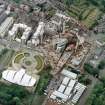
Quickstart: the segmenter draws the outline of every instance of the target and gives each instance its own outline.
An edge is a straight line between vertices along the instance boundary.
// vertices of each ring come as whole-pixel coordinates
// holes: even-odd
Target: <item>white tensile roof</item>
[[[55,99],[56,99],[56,96],[55,95],[51,95],[50,98]]]
[[[23,79],[22,78],[21,85],[24,85],[25,86],[25,84],[28,84],[28,86],[33,86],[33,84],[35,84],[36,81],[34,78],[26,74],[24,75]],[[27,86],[27,85],[26,86]]]
[[[73,73],[72,72],[65,69],[62,69],[64,70],[60,73],[63,75],[63,80],[60,85],[60,87],[53,91],[50,97],[51,98],[55,100],[56,99],[60,101],[62,101],[62,103],[63,103],[69,100],[71,101],[73,105],[76,104],[82,95],[86,88],[87,87],[77,81],[77,74]]]
[[[65,77],[62,82],[62,84],[67,85],[70,79],[71,78]]]
[[[60,87],[51,94],[50,98],[55,99],[59,98],[64,102],[65,102],[69,99],[71,98],[71,102],[74,104],[76,104],[83,93],[85,91],[86,87],[87,86],[85,86],[80,83],[75,83],[78,81],[71,79],[70,78],[70,83],[69,81],[67,85],[61,84]],[[76,89],[76,93],[75,91]]]
[[[67,87],[64,93],[65,95],[69,96],[73,88],[71,87]]]
[[[65,69],[63,69],[61,73],[62,74],[72,79],[76,79],[77,78],[77,74],[76,74]]]
[[[30,76],[25,73],[25,69],[20,69],[19,71],[9,70],[4,71],[2,74],[2,78],[12,83],[13,83],[23,86],[27,86],[28,87],[29,86],[30,87],[35,85],[36,81],[36,79]]]
[[[73,88],[76,82],[76,80],[70,80],[69,85],[68,86]]]
[[[67,101],[68,97],[68,96],[60,92],[56,91],[54,91],[53,94],[54,95],[57,97],[58,97],[66,101]]]
[[[6,73],[5,71],[3,76],[8,78],[8,80],[12,81],[15,74],[15,72],[11,72],[7,71]]]
[[[72,103],[76,104],[84,92],[86,88],[87,87],[83,85],[79,83],[78,83],[75,88],[77,91],[75,95],[73,96]]]
[[[59,92],[63,93],[65,89],[66,86],[65,86],[61,84],[58,90]]]
[[[22,69],[21,70],[17,72],[14,71],[13,72],[15,72],[15,74],[13,80],[17,83],[19,84],[20,83],[22,78],[25,73],[25,71],[26,70]],[[11,73],[12,73],[12,71],[10,72]]]

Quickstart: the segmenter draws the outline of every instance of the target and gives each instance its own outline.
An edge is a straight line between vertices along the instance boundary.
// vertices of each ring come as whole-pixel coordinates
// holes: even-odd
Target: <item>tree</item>
[[[105,67],[105,60],[103,60],[99,63],[98,68],[100,69],[104,69]]]
[[[84,84],[87,85],[91,84],[91,80],[89,79],[88,75],[82,75],[78,77],[79,82]]]
[[[105,87],[105,77],[101,77],[103,78],[100,78],[100,80],[103,84]]]
[[[40,79],[37,86],[36,91],[36,92],[38,95],[42,95],[44,92],[44,91],[46,88],[48,84],[52,77],[52,74],[51,76],[50,72],[52,68],[51,65],[47,65],[44,69],[45,70],[43,70],[39,73],[40,77]]]
[[[85,64],[84,65],[84,70],[88,72],[90,74],[94,76],[99,76],[99,69],[98,68],[94,68],[91,64],[87,63]]]
[[[18,97],[14,97],[12,101],[13,104],[14,102],[14,105],[21,105],[21,101]]]
[[[0,83],[0,103],[3,105],[24,105],[22,103],[23,99],[25,99],[29,94],[30,96],[29,92],[22,87],[15,85],[9,85],[9,86],[2,83]]]
[[[105,105],[105,100],[104,102],[105,97],[105,93],[104,84],[103,83],[100,83],[96,84],[92,92],[87,101],[86,105]]]

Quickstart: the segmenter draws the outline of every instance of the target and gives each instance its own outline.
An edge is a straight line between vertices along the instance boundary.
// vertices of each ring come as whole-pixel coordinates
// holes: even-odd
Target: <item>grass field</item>
[[[22,58],[24,58],[24,54],[22,53],[18,55],[17,55],[15,59],[14,63],[19,63]]]
[[[96,25],[96,21],[100,18],[101,13],[98,9],[94,9],[87,15],[86,19],[85,19],[81,22],[88,27],[89,28],[91,28],[95,23]]]
[[[87,28],[91,28],[92,27],[96,24],[98,19],[99,19],[103,12],[101,8],[101,5],[97,6],[94,4],[89,0],[90,1],[86,0],[73,0],[75,1],[71,4],[70,5],[68,8],[68,11],[67,12],[70,16],[75,18],[76,19],[80,20]],[[98,0],[97,1],[98,3]]]

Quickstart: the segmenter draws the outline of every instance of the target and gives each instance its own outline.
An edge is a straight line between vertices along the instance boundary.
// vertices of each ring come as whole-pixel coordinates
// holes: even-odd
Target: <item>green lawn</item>
[[[15,59],[14,63],[19,63],[22,58],[24,58],[24,54],[23,53],[18,55],[17,55]]]
[[[91,28],[96,22],[100,17],[101,16],[101,12],[97,9],[95,9],[91,10],[92,11],[88,14],[87,18],[86,18],[81,22],[89,28]]]
[[[79,20],[80,21],[88,28],[90,28],[94,26],[95,24],[96,26],[97,21],[98,17],[99,19],[102,14],[104,10],[105,12],[105,7],[103,5],[105,4],[101,4],[102,2],[102,0],[99,1],[101,2],[97,2],[100,0],[73,0],[73,2],[69,4],[66,4],[68,9],[67,11],[68,15],[69,15],[74,18]],[[68,1],[70,0],[66,0],[64,1]]]
[[[39,71],[43,69],[44,65],[44,60],[42,56],[38,55],[34,56],[34,57],[37,62],[36,70],[37,69]]]
[[[93,7],[89,7],[86,11],[83,12],[82,16],[82,20],[85,20],[90,14],[94,9]]]

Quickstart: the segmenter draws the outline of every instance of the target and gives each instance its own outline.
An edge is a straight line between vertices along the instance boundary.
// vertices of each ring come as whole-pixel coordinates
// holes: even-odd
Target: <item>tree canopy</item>
[[[21,87],[16,85],[8,85],[1,83],[0,84],[0,103],[3,105],[23,105],[22,102],[23,104],[23,99],[27,97],[29,94],[29,92],[28,91],[23,88],[25,87]]]
[[[86,103],[88,103],[85,105],[105,105],[105,84],[103,83],[99,83],[96,85],[95,86],[92,92],[92,93],[89,97]]]

